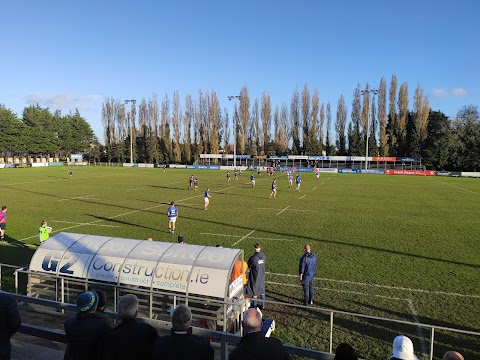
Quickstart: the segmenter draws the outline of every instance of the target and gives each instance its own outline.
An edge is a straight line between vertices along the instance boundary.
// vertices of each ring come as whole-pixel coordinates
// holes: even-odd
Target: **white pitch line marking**
[[[141,188],[135,188],[126,190],[128,193],[128,191],[132,191],[144,189],[144,187],[139,187]]]
[[[319,213],[323,213],[320,211],[310,210],[292,209],[288,209],[287,211],[305,212]],[[284,209],[274,208],[258,208],[256,209],[267,210],[275,210],[277,211],[282,210]]]
[[[300,196],[300,199],[304,198],[306,195],[305,193],[301,198]]]
[[[237,245],[239,243],[253,233],[256,230],[253,230],[246,235],[241,238],[236,242],[231,246],[233,246]]]
[[[422,330],[422,328],[417,326],[416,328],[417,330],[417,335],[419,336],[420,340],[421,347],[422,353],[427,353],[427,349],[425,345],[425,342]],[[407,299],[410,309],[413,315],[414,321],[416,323],[420,323],[419,317],[415,307],[413,301],[409,299]]]
[[[345,293],[360,295],[366,296],[370,296],[388,299],[409,301],[409,299],[394,297],[390,297],[390,296],[359,292],[350,290],[346,290],[327,288],[318,288],[319,290],[330,291]],[[300,285],[292,284],[288,284],[276,282],[267,281],[265,282],[269,284],[280,285],[285,286],[302,288],[302,286]],[[316,287],[315,290],[317,289]]]
[[[480,193],[475,192],[461,187],[444,182],[435,178],[435,180],[441,183],[458,189],[461,190],[475,194],[475,195],[479,195],[480,197]]]
[[[313,188],[312,191],[314,191],[317,187],[317,186]]]
[[[289,208],[291,206],[287,206],[287,207],[283,209],[279,212],[275,215],[278,215],[280,214]]]
[[[165,206],[165,204],[159,204],[161,205],[157,205],[141,209],[134,210],[124,213],[112,216],[106,219],[107,220],[108,220],[123,216],[138,212],[154,209],[160,207]],[[54,231],[53,232],[53,233],[62,231],[67,230],[81,226],[88,225],[93,225],[99,222],[104,221],[106,220],[104,219],[100,219],[98,220],[80,225],[75,225],[58,230]],[[184,201],[203,196],[202,194],[198,194],[199,195],[192,196],[178,201]],[[22,241],[34,238],[38,238],[38,235],[34,235],[20,240],[18,241]],[[232,186],[232,187],[225,188],[217,191],[222,191],[227,190],[233,188],[237,187],[236,186]]]
[[[387,285],[373,284],[359,282],[355,282],[346,280],[342,280],[323,278],[313,278],[318,281],[334,282],[365,286],[384,288],[392,290],[401,290],[415,292],[452,296],[480,299],[480,295],[475,295],[447,292],[431,290],[427,290],[411,288],[392,286]],[[267,272],[265,273],[279,276],[294,277],[298,277],[298,275],[286,274]]]
[[[107,225],[93,224],[88,223],[74,222],[67,221],[53,220],[49,220],[50,222],[61,223],[73,224],[84,225],[88,225],[104,227],[114,227],[116,228],[120,226]]]
[[[284,241],[288,241],[290,242],[295,241],[291,239],[277,238],[259,237],[250,237],[251,239],[264,240]],[[230,237],[234,237],[238,238],[243,236],[239,235],[221,234],[209,233],[200,233],[200,235],[209,235],[213,236]]]
[[[76,197],[64,198],[57,200],[60,201],[64,201],[71,200],[82,199],[91,198],[91,197],[96,195],[93,194],[91,195],[82,196]]]
[[[322,185],[326,182],[325,181],[320,184]]]

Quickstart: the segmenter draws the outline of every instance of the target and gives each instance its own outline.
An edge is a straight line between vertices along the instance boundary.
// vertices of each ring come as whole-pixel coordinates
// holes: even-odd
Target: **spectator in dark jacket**
[[[113,328],[114,326],[113,321],[105,311],[106,303],[106,296],[104,292],[100,290],[95,290],[95,292],[98,295],[99,299],[96,311],[95,312],[95,317],[102,319],[103,319]]]
[[[315,254],[311,252],[310,244],[309,246],[308,244],[304,246],[304,255],[300,258],[299,267],[299,279],[302,284],[302,286],[304,293],[304,306],[313,305],[313,296],[314,292],[313,287],[313,281],[317,262],[317,258]]]
[[[358,357],[354,349],[349,344],[345,343],[342,343],[337,346],[335,353],[335,357],[334,360],[358,360]]]
[[[128,294],[121,297],[118,304],[118,313],[122,320],[118,326],[105,336],[100,347],[102,348],[100,358],[103,360],[116,360],[147,359],[151,359],[152,353],[152,347],[157,337],[157,330],[148,324],[138,322],[136,319],[138,313],[139,303],[138,297],[132,294]]]
[[[21,320],[16,301],[12,296],[7,293],[0,291],[0,360],[9,360],[11,355],[11,348],[10,339],[19,329],[21,324]]]
[[[261,332],[262,324],[262,318],[260,312],[253,308],[244,311],[242,325],[243,325],[244,335],[240,343],[229,355],[229,360],[246,360],[257,359],[280,360],[290,360],[291,358],[286,350],[280,340],[272,337],[264,337]]]
[[[96,359],[98,352],[98,347],[100,339],[112,329],[105,320],[95,317],[95,313],[99,300],[98,296],[95,292],[89,291],[79,295],[77,299],[77,306],[78,312],[76,317],[67,319],[64,324],[67,340],[67,345],[64,360],[73,360]]]
[[[171,335],[167,336],[162,336],[157,339],[154,345],[152,359],[155,360],[213,360],[214,358],[214,351],[208,340],[205,337],[192,334],[192,314],[190,309],[186,305],[181,304],[174,310],[172,318],[172,324]]]

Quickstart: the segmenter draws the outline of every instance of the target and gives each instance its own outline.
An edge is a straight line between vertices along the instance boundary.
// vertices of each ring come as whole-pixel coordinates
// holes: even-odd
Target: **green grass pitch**
[[[271,180],[265,173],[256,178],[256,188],[251,188],[247,170],[237,181],[233,176],[228,183],[224,171],[217,171],[108,167],[76,167],[70,180],[67,167],[0,169],[1,194],[0,205],[7,205],[7,243],[0,246],[0,262],[26,265],[38,241],[39,222],[45,219],[54,230],[139,239],[151,237],[159,241],[174,241],[181,233],[187,243],[242,248],[247,259],[253,252],[253,243],[260,242],[267,257],[267,300],[301,304],[302,292],[297,279],[298,263],[304,244],[309,243],[318,257],[315,285],[315,306],[305,309],[272,304],[264,311],[277,321],[276,335],[287,343],[328,351],[328,313],[317,311],[318,307],[477,331],[480,327],[480,181],[476,179],[333,174],[323,173],[318,181],[312,173],[302,173],[301,192],[289,187],[284,173],[277,174],[278,192],[276,200],[269,199]],[[364,358],[385,358],[389,355],[391,340],[401,332],[410,333],[418,353],[429,348],[430,331],[358,319],[346,315],[335,317],[334,346],[343,340],[352,343]],[[450,346],[456,346],[475,358],[480,357],[480,339],[437,332],[435,353],[437,358]],[[168,233],[166,213],[170,201],[175,201],[180,211],[175,236]],[[203,212],[203,191],[210,187],[211,196],[209,209]],[[188,179],[191,174],[199,178],[198,192],[188,189]],[[30,245],[29,249],[18,247],[19,243]]]

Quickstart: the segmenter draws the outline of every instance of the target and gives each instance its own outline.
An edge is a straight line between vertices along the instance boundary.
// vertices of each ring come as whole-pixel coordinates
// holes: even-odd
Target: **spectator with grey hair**
[[[281,342],[281,341],[273,337],[264,337],[261,332],[262,326],[262,317],[260,312],[254,308],[250,308],[244,312],[242,322],[244,333],[239,345],[230,353],[229,360],[265,359],[274,360],[290,360],[291,358]]]
[[[123,321],[113,329],[110,333],[106,335],[102,344],[101,356],[99,357],[103,360],[111,360],[150,359],[152,355],[152,347],[157,337],[157,332],[155,328],[146,323],[139,322],[136,318],[138,313],[139,303],[138,297],[132,294],[128,294],[120,297],[118,305],[118,313]]]
[[[175,309],[172,316],[172,324],[171,335],[159,337],[154,344],[152,360],[186,360],[190,359],[201,360],[214,360],[214,351],[208,340],[202,336],[192,334],[192,314],[190,308],[184,304],[180,304]]]

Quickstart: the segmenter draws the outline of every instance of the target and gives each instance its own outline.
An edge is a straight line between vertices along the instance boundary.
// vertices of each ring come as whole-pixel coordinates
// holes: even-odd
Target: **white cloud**
[[[463,96],[467,96],[468,92],[463,88],[454,88],[450,90],[448,89],[439,88],[441,89],[433,89],[431,93],[433,97],[450,97]]]
[[[435,97],[444,97],[448,96],[448,91],[444,89],[433,89],[432,91],[432,95]]]
[[[93,108],[98,108],[100,102],[102,97],[99,95],[76,95],[68,93],[52,94],[32,93],[26,96],[26,105],[38,104],[48,108],[53,111],[59,109],[63,111],[73,111],[78,108],[80,112],[90,110]]]
[[[452,94],[452,96],[467,96],[468,94],[466,90],[462,88],[453,88],[451,92]]]

